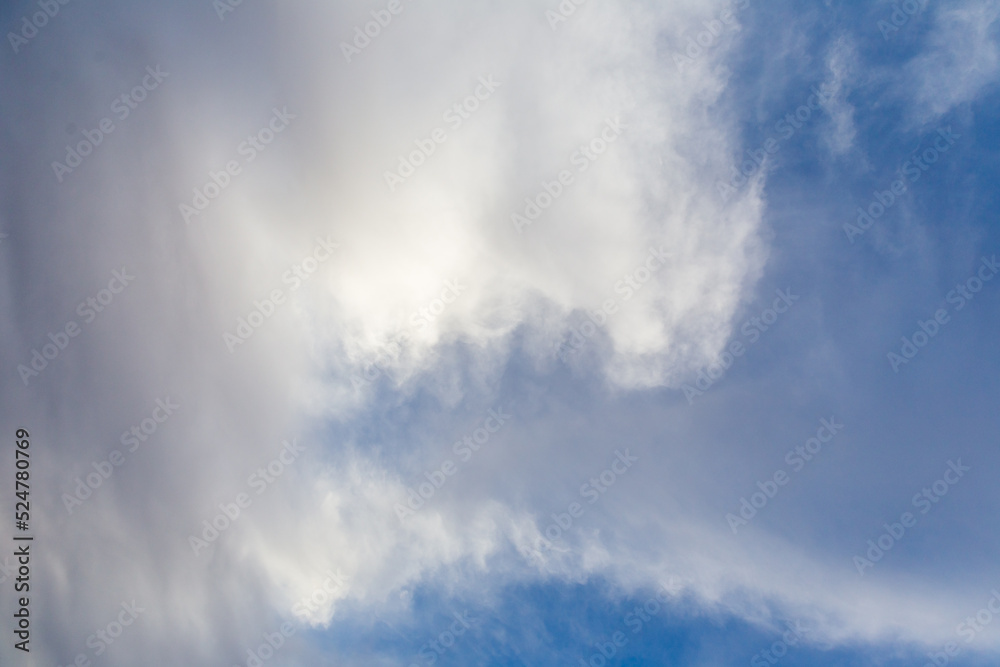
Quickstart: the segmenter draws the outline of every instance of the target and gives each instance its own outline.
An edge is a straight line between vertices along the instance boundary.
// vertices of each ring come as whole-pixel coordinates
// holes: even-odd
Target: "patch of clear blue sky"
[[[662,606],[639,625],[634,610],[654,597],[652,591],[620,599],[602,581],[585,584],[550,583],[504,588],[489,607],[478,606],[475,601],[443,598],[433,589],[419,589],[414,599],[415,615],[398,618],[350,618],[328,633],[314,633],[325,647],[345,657],[373,653],[402,666],[517,666],[601,664],[600,649],[612,655],[605,664],[618,666],[709,665],[750,665],[756,657],[760,664],[775,664],[790,667],[909,667],[923,664],[927,654],[903,646],[889,645],[822,648],[807,644],[785,646],[781,633],[765,633],[737,619],[723,615],[703,616],[686,601]],[[440,653],[429,645],[454,622],[453,611],[467,611],[473,621],[471,629]],[[968,653],[968,647],[948,664],[958,667],[977,667],[994,663]],[[607,646],[618,632],[619,647]],[[774,662],[769,662],[764,652],[769,651]]]

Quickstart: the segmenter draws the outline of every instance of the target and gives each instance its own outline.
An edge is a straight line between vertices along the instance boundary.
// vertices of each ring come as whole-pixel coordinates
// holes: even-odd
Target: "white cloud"
[[[842,37],[832,45],[827,57],[828,76],[823,87],[829,91],[829,96],[823,107],[830,117],[834,130],[825,137],[830,151],[837,156],[848,154],[854,146],[856,131],[854,120],[855,109],[847,98],[855,82],[858,66],[856,48],[850,39]]]
[[[678,72],[671,55],[724,8],[721,2],[586,3],[553,32],[539,2],[411,4],[349,64],[338,45],[369,17],[366,11],[299,1],[270,12],[247,5],[218,24],[206,4],[198,16],[167,16],[167,29],[125,49],[172,72],[168,85],[61,187],[35,185],[21,194],[37,223],[13,232],[28,259],[2,274],[3,308],[20,326],[2,345],[10,370],[123,260],[136,264],[136,285],[28,391],[11,372],[2,380],[15,418],[40,425],[39,483],[54,492],[38,509],[48,551],[38,570],[53,586],[42,593],[53,641],[40,652],[47,660],[67,662],[82,646],[94,618],[134,596],[149,607],[143,623],[109,657],[109,664],[140,664],[153,651],[177,665],[231,659],[314,589],[325,568],[341,568],[352,582],[310,620],[325,624],[345,600],[380,610],[401,589],[465,560],[501,581],[535,574],[503,549],[539,534],[533,512],[498,483],[521,479],[527,496],[558,504],[561,487],[590,472],[579,467],[602,443],[566,443],[569,418],[555,419],[510,447],[519,455],[468,473],[449,495],[401,529],[393,507],[412,483],[405,476],[433,447],[409,433],[396,442],[332,442],[327,428],[380,415],[366,383],[359,393],[351,383],[403,331],[410,335],[387,372],[400,385],[431,388],[444,405],[457,405],[472,384],[498,378],[519,339],[538,367],[554,369],[555,349],[585,312],[616,298],[619,309],[577,358],[619,390],[675,385],[716,355],[729,336],[734,315],[760,273],[766,251],[759,237],[763,206],[759,185],[724,205],[713,187],[740,145],[725,104],[727,40],[708,48],[686,71]],[[715,529],[670,525],[651,537],[646,526],[619,526],[596,511],[579,549],[546,565],[566,579],[609,571],[626,585],[682,575],[702,599],[721,600],[735,589],[845,618],[831,636],[925,638],[932,623],[905,613],[913,598],[899,593],[868,614],[873,597],[832,576],[812,591],[806,577],[780,578],[784,565],[827,567],[778,543],[768,550],[731,551]],[[58,156],[65,140],[46,131],[68,120],[89,127],[133,73],[109,74],[93,63],[91,37],[106,29],[82,20],[71,28],[52,24],[46,48],[52,61],[71,62],[96,79],[96,91],[73,99],[63,87],[40,91],[29,84],[51,76],[49,62],[18,61],[30,113],[4,123],[39,140],[27,150]],[[165,393],[175,393],[185,410],[76,516],[68,517],[57,497]],[[287,471],[208,552],[193,556],[186,538],[247,486],[248,476],[272,458],[281,439],[299,436],[314,457]],[[237,153],[239,144],[286,104],[297,119],[192,225],[185,225],[176,205]],[[274,289],[284,289],[289,301],[233,354],[221,337]],[[392,193],[383,175],[440,126],[449,139]],[[294,293],[281,276],[328,234],[339,244],[338,253]],[[576,182],[520,234],[510,219],[564,169]],[[449,127],[442,114],[492,75],[502,84],[458,128]],[[582,173],[572,159],[581,144],[601,135],[608,119],[621,119],[622,134]],[[671,257],[628,301],[615,285],[644,266],[652,245]],[[433,311],[447,280],[468,286],[438,314]],[[850,113],[838,106],[838,138],[848,142]],[[464,428],[457,418],[441,419],[439,435]],[[426,328],[410,324],[423,308],[436,317]],[[664,549],[675,555],[669,574],[657,566]],[[839,77],[845,62],[834,53],[830,70]],[[602,539],[618,527],[619,548]]]
[[[1000,4],[993,0],[970,0],[956,5],[943,4],[938,7],[926,50],[906,66],[907,79],[915,82],[915,119],[919,122],[929,122],[956,107],[973,100],[987,87],[995,82],[1000,64],[1000,52],[997,45],[997,19],[1000,14]]]
[[[337,419],[360,415],[372,404],[349,383],[401,329],[413,333],[391,375],[432,385],[445,403],[459,402],[470,377],[492,378],[502,370],[516,330],[524,332],[538,364],[550,364],[576,313],[617,297],[614,284],[646,261],[651,245],[672,258],[607,324],[608,347],[596,372],[625,387],[669,384],[714,355],[727,336],[732,313],[759,271],[760,199],[754,191],[723,207],[712,187],[733,152],[733,130],[704,112],[725,87],[716,66],[729,48],[721,41],[680,74],[663,45],[680,47],[721,4],[589,4],[552,32],[539,3],[410,5],[350,64],[338,46],[369,13],[302,1],[272,15],[246,6],[217,24],[215,14],[157,8],[150,16],[122,13],[119,27],[146,37],[109,59],[140,63],[111,72],[93,57],[94,44],[118,30],[82,14],[75,23],[54,24],[15,71],[28,113],[4,116],[11,135],[29,137],[18,149],[43,163],[41,179],[23,181],[23,206],[38,223],[17,230],[23,257],[45,256],[45,263],[8,264],[3,301],[18,329],[3,345],[12,370],[123,262],[135,267],[136,282],[27,389],[12,372],[2,382],[12,410],[54,448],[39,457],[40,482],[54,493],[37,507],[53,547],[38,576],[63,583],[41,594],[53,629],[66,641],[38,649],[50,661],[70,661],[83,646],[93,617],[133,597],[148,606],[142,621],[107,658],[126,664],[153,650],[175,662],[229,659],[311,589],[323,567],[339,566],[353,578],[347,595],[375,606],[387,592],[443,565],[471,557],[483,568],[524,515],[493,499],[478,498],[461,526],[430,511],[401,532],[392,505],[405,486],[371,453],[319,459],[284,473],[207,552],[193,555],[187,539],[247,487],[250,474],[273,458],[281,440],[298,436],[313,452],[341,446],[303,428],[302,414]],[[155,398],[170,394],[185,407],[83,507],[68,517],[59,496],[119,444],[119,435],[147,414]],[[109,105],[148,63],[170,72],[161,89],[99,145],[85,163],[58,184],[44,166],[109,112]],[[382,174],[439,126],[449,138],[406,182],[390,193]],[[575,177],[557,202],[519,235],[510,218],[564,169]],[[230,160],[240,160],[241,172],[189,225],[178,210]],[[231,354],[222,338],[277,288],[289,299]],[[308,256],[317,236],[337,241],[337,254],[293,291],[282,273]],[[266,128],[275,106],[296,116],[252,162],[240,150],[243,141]],[[457,129],[442,114],[491,76],[501,84]],[[36,87],[54,61],[73,62],[88,91],[72,95],[60,80]],[[579,146],[603,135],[614,141],[580,173]],[[468,286],[438,317],[432,308],[448,280]],[[413,331],[410,316],[425,307],[437,316],[432,325]],[[474,361],[461,363],[442,343],[467,344]]]

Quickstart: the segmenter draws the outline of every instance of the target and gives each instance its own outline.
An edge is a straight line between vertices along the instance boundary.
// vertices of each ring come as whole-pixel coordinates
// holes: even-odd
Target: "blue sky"
[[[996,471],[1000,230],[997,220],[1000,3],[993,0],[878,2],[568,2],[320,3],[301,0],[276,6],[185,1],[164,6],[66,4],[31,31],[38,4],[17,1],[0,11],[8,35],[2,56],[0,234],[4,433],[32,432],[32,653],[0,641],[3,664],[145,664],[312,665],[992,665],[1000,652]],[[144,612],[99,653],[92,640],[131,601]],[[9,620],[18,600],[4,568],[0,604]],[[16,471],[12,452],[0,461],[4,490]],[[0,504],[14,513],[13,487]]]

